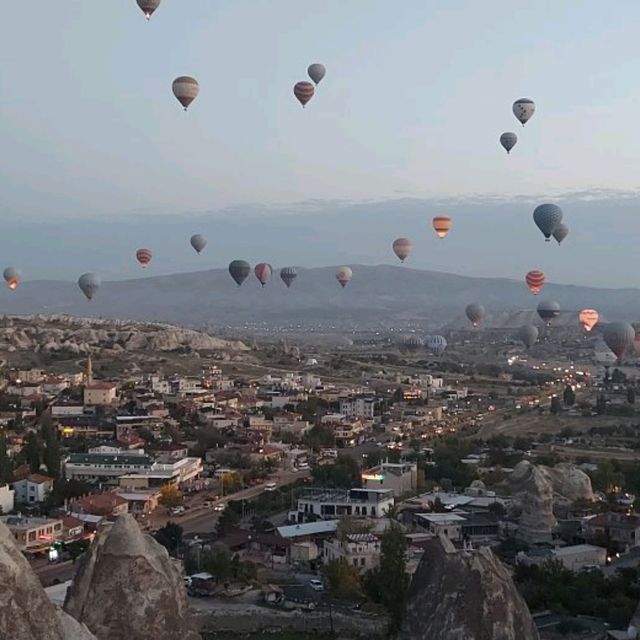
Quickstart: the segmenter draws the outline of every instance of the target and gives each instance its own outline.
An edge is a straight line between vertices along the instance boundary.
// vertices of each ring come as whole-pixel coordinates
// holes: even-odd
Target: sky
[[[640,239],[637,221],[640,132],[635,120],[640,100],[638,77],[640,5],[631,0],[546,2],[385,0],[164,0],[148,24],[133,0],[14,2],[4,6],[0,58],[0,214],[10,232],[0,237],[0,253],[32,277],[72,277],[88,268],[102,269],[107,277],[130,277],[136,273],[130,252],[145,244],[160,248],[165,260],[154,266],[160,274],[196,268],[202,263],[184,249],[190,233],[205,231],[211,236],[207,266],[222,266],[229,256],[291,262],[309,266],[347,261],[381,263],[394,260],[388,249],[395,235],[428,233],[429,217],[443,206],[459,221],[447,250],[426,243],[414,266],[473,274],[518,276],[525,267],[551,269],[557,281],[608,286],[635,286],[634,248]],[[535,203],[560,201],[572,228],[565,254],[538,254],[540,239],[530,220]],[[305,110],[293,98],[292,88],[313,61],[325,63],[328,73]],[[194,75],[200,82],[201,94],[186,114],[172,96],[170,83],[178,75]],[[510,108],[519,96],[536,100],[537,113],[523,130]],[[520,141],[508,157],[497,143],[502,131],[516,131]],[[187,240],[173,246],[183,229]]]

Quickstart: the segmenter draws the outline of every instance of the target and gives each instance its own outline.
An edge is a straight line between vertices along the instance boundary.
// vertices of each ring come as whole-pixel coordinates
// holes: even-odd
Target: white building
[[[12,483],[12,487],[15,492],[15,501],[19,504],[36,504],[44,502],[48,497],[52,491],[54,482],[52,478],[36,473],[34,473],[23,479],[16,482]]]
[[[443,535],[453,542],[460,542],[463,538],[463,526],[466,522],[465,518],[459,515],[451,513],[421,513],[416,515],[417,522],[427,531],[435,536]]]
[[[375,568],[379,564],[380,556],[380,541],[376,536],[370,533],[348,534],[342,540],[334,538],[325,541],[323,545],[323,562],[326,563],[342,558],[350,565],[362,572]]]
[[[7,514],[11,512],[14,508],[14,490],[9,487],[9,485],[0,485],[0,514]]]
[[[417,491],[418,471],[416,463],[396,463],[382,462],[378,466],[364,471],[361,475],[362,484],[363,488],[387,489],[393,491],[395,497],[399,497]]]
[[[527,553],[521,552],[516,556],[516,561],[520,563],[541,565],[554,560],[559,562],[567,569],[574,572],[577,572],[589,567],[605,567],[607,559],[607,550],[603,547],[587,544],[580,544],[563,547],[559,547],[552,549],[539,549],[532,550]]]
[[[347,516],[377,518],[383,518],[394,505],[394,499],[392,490],[370,489],[352,489],[348,490],[328,489],[311,489],[303,493],[298,499],[297,511],[290,514],[297,522],[303,522],[311,516],[319,517],[323,519],[333,519]]]
[[[113,483],[119,477],[126,474],[141,473],[150,469],[153,463],[152,459],[145,455],[136,454],[129,452],[125,453],[119,452],[103,453],[71,454],[64,464],[64,472],[67,480],[75,479],[93,482]]]
[[[84,404],[87,406],[109,406],[113,404],[117,396],[117,385],[109,382],[95,382],[86,385],[84,389]]]
[[[369,396],[357,396],[340,400],[340,413],[348,418],[360,418],[373,419],[376,403],[376,398]]]

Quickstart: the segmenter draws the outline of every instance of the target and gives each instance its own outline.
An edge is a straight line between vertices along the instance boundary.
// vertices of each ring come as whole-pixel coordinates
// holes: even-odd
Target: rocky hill
[[[139,352],[149,353],[182,351],[187,352],[241,352],[249,350],[243,343],[223,340],[194,330],[163,324],[79,318],[67,316],[37,316],[5,317],[0,320],[0,352],[25,352],[50,354],[63,353],[69,356],[101,353],[105,356]]]
[[[276,271],[272,282],[262,289],[253,275],[238,289],[225,269],[108,282],[104,282],[93,301],[87,303],[75,282],[25,280],[15,292],[0,286],[0,312],[9,314],[66,313],[81,316],[120,318],[143,321],[156,320],[190,326],[293,326],[303,322],[307,327],[378,328],[416,325],[428,330],[450,323],[468,326],[464,316],[465,306],[471,302],[482,302],[488,313],[487,327],[507,328],[538,320],[534,310],[541,297],[558,300],[565,313],[556,323],[575,323],[576,312],[585,307],[595,307],[609,320],[634,320],[640,317],[640,291],[633,289],[601,289],[548,283],[540,297],[532,296],[522,281],[499,278],[476,278],[404,267],[353,265],[353,281],[343,290],[334,278],[337,267],[298,269],[298,277],[289,290],[280,280]]]
[[[400,640],[537,640],[539,636],[526,604],[516,588],[507,570],[489,548],[471,551],[457,551],[447,538],[432,539],[427,543],[423,557],[411,584],[405,622]]]

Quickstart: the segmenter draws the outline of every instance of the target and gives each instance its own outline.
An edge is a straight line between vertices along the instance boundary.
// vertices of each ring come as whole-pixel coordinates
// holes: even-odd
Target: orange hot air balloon
[[[527,273],[525,277],[526,284],[531,291],[536,295],[540,292],[544,285],[546,280],[545,275],[542,271],[536,270],[532,270]]]
[[[432,224],[435,231],[439,238],[443,238],[447,235],[450,230],[452,225],[452,219],[448,216],[437,216],[433,218]]]
[[[594,309],[583,309],[579,314],[578,318],[580,323],[584,329],[589,333],[593,328],[599,321],[599,313]]]
[[[139,249],[136,253],[136,257],[142,268],[146,268],[150,262],[152,258],[152,254],[150,250],[146,249]]]

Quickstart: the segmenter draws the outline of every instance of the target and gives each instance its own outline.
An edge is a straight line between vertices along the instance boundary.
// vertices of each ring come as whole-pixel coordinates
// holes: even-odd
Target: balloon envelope
[[[294,95],[304,108],[308,102],[314,95],[315,91],[314,86],[312,83],[306,81],[302,81],[295,84],[294,89]]]
[[[351,281],[353,273],[351,268],[347,266],[343,266],[338,270],[336,274],[336,278],[343,288]]]
[[[149,20],[151,16],[159,6],[161,0],[136,0],[139,7],[143,12],[147,20]]]
[[[393,243],[393,250],[396,256],[403,262],[409,255],[412,249],[412,243],[409,239],[405,238],[397,238]]]
[[[465,312],[467,317],[475,328],[478,325],[483,319],[485,315],[485,308],[480,304],[476,303],[472,303],[467,306]]]
[[[500,137],[500,143],[509,155],[511,149],[514,147],[518,140],[517,135],[512,132],[504,132]]]
[[[524,126],[529,119],[534,115],[535,109],[535,103],[531,100],[527,98],[522,98],[515,101],[512,108],[514,114],[521,123]]]
[[[233,260],[229,265],[228,269],[231,276],[238,286],[241,286],[243,282],[247,279],[251,271],[249,263],[243,260]]]
[[[539,331],[537,327],[533,325],[526,325],[521,327],[518,333],[518,337],[524,344],[527,349],[534,345],[538,339]]]
[[[547,203],[536,207],[533,214],[533,218],[535,223],[543,234],[548,242],[557,227],[562,222],[563,214],[562,210],[556,205]]]
[[[617,357],[620,360],[624,354],[633,344],[636,336],[634,328],[629,324],[625,322],[614,322],[606,325],[603,330],[603,337],[606,344],[609,348]]]
[[[313,63],[308,68],[308,74],[312,81],[317,85],[324,77],[326,73],[326,69],[323,64],[317,63]]]
[[[152,258],[152,252],[147,249],[139,249],[136,253],[136,258],[143,268],[146,268],[150,262]]]
[[[7,267],[3,273],[4,280],[5,280],[9,289],[14,290],[18,287],[21,277],[20,271],[13,267]]]
[[[199,254],[203,251],[207,244],[207,239],[201,234],[195,234],[191,236],[190,243],[194,250]]]
[[[436,355],[441,355],[446,350],[447,346],[447,340],[443,336],[437,335],[435,336],[429,336],[427,339],[427,346],[430,351]]]
[[[285,285],[289,288],[293,282],[297,277],[297,270],[293,267],[285,267],[280,270],[280,276]]]
[[[263,287],[271,280],[272,274],[272,270],[271,265],[263,262],[259,263],[255,266],[254,272],[257,278]]]
[[[173,92],[176,98],[186,111],[191,103],[195,100],[199,93],[199,84],[195,78],[187,76],[182,76],[174,79],[172,86]]]
[[[100,277],[92,273],[86,273],[81,275],[78,281],[78,285],[88,300],[92,299],[99,288],[101,284]]]
[[[532,270],[527,273],[525,277],[525,281],[529,289],[536,295],[540,292],[545,283],[545,275],[542,271],[536,270]]]
[[[583,309],[579,314],[578,320],[582,326],[586,331],[590,332],[593,328],[599,321],[599,314],[597,310],[593,309]]]
[[[432,224],[435,231],[438,237],[442,238],[446,237],[452,226],[452,219],[448,216],[437,216],[433,218]]]
[[[560,306],[558,302],[552,301],[542,301],[538,304],[537,311],[539,317],[549,325],[553,319],[558,317],[560,314]]]
[[[560,244],[561,244],[563,240],[568,236],[569,231],[568,227],[563,222],[557,225],[552,234],[555,240]]]

